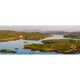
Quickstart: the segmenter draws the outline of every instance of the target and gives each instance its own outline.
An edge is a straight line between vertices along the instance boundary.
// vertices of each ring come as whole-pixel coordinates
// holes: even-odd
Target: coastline
[[[54,52],[66,54],[75,54],[75,53],[80,51],[80,49],[76,49],[68,51],[63,51],[53,50],[49,50],[45,49],[47,50],[43,49],[37,49],[28,47],[24,47],[24,49],[31,49],[33,51],[37,51],[37,50],[41,52]]]

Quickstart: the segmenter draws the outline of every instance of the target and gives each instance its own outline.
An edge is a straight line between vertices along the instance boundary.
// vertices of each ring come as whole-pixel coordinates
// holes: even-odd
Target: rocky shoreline
[[[0,42],[6,42],[11,41],[20,40],[18,39],[11,39],[13,40],[6,39],[2,39],[4,40],[0,40]]]
[[[31,49],[32,51],[36,51],[37,50],[41,52],[54,52],[66,54],[75,54],[76,52],[80,52],[80,49],[79,48],[73,49],[75,50],[63,51],[53,50],[41,49],[37,49],[28,47],[24,47],[24,49]]]

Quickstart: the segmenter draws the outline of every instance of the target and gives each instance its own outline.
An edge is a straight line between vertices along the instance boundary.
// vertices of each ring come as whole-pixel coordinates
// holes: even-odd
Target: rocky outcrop
[[[16,53],[16,51],[9,50],[3,49],[1,50],[0,51],[0,52],[7,53]]]

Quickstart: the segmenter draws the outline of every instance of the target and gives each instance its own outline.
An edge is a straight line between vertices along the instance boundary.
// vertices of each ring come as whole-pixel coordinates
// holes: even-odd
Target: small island
[[[38,44],[24,45],[25,50],[26,49],[32,49],[33,51],[38,50],[42,52],[54,52],[68,54],[76,54],[74,53],[80,50],[80,40],[76,41],[78,40],[68,39],[58,39],[60,40],[56,39],[52,39],[54,40],[47,40],[41,41],[44,43],[42,44]]]
[[[7,53],[16,53],[16,51],[9,50],[3,49],[1,50],[0,51],[0,52]]]

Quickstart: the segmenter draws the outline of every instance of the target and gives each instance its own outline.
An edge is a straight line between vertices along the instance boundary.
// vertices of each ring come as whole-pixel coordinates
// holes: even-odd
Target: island
[[[16,53],[16,51],[9,50],[3,49],[1,50],[0,51],[0,52],[7,53]]]
[[[65,34],[64,37],[67,38],[71,38],[80,39],[80,32],[70,32],[72,33]]]
[[[75,54],[76,51],[77,53],[80,49],[80,40],[66,39],[54,39],[50,40],[45,40],[41,41],[44,43],[42,44],[29,44],[31,45],[27,44],[29,45],[24,45],[25,50],[26,49],[30,49],[34,51],[37,50],[43,52],[54,52],[68,54]]]
[[[16,31],[4,30],[0,30],[0,42],[6,41],[19,40],[39,40],[47,37],[50,36],[50,35],[46,33],[36,32],[20,32]]]

